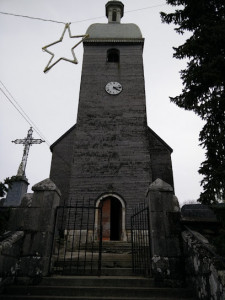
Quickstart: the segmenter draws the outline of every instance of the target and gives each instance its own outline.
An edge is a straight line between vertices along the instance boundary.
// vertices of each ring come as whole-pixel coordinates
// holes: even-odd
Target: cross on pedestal
[[[17,139],[14,141],[12,141],[13,143],[18,144],[23,144],[24,146],[24,148],[22,160],[20,164],[18,169],[17,176],[25,176],[25,170],[27,162],[29,150],[31,145],[32,146],[34,144],[39,144],[43,142],[44,142],[44,140],[38,139],[33,139],[32,134],[33,132],[32,127],[31,127],[28,132],[27,137],[23,139]]]

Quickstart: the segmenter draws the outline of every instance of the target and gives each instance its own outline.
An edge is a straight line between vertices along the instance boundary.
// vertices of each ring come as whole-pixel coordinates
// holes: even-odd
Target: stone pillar
[[[57,187],[49,178],[31,187],[35,194],[32,195],[26,194],[22,201],[21,207],[11,209],[11,214],[9,230],[24,230],[24,240],[21,252],[21,256],[19,266],[21,275],[36,278],[39,276],[46,276],[48,273],[51,255],[51,250],[54,232],[56,206],[59,206],[61,194]]]
[[[12,184],[8,191],[6,198],[4,202],[3,206],[8,206],[6,207],[13,206],[20,206],[22,198],[27,192],[28,186],[29,184],[27,178],[24,176],[16,176],[16,181],[12,182]]]
[[[148,206],[149,204],[151,250],[152,262],[152,274],[158,284],[174,286],[182,284],[182,274],[181,245],[180,213],[179,203],[173,192],[173,188],[168,184],[160,179],[158,179],[150,185],[147,196]]]

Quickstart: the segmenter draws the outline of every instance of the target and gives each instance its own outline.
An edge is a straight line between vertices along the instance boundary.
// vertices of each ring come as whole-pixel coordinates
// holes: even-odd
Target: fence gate
[[[54,237],[52,245],[50,268],[50,273],[57,273],[63,275],[100,275],[101,273],[102,234],[102,212],[101,207],[98,208],[90,205],[90,200],[89,205],[85,206],[84,205],[78,206],[61,206],[57,207],[55,221],[55,228]],[[98,223],[97,225],[95,221],[97,217]]]
[[[131,230],[132,250],[132,254],[133,272],[136,274],[140,274],[146,276],[151,276],[151,262],[150,245],[149,212],[149,208],[144,205],[146,204],[139,204],[134,210],[131,219]]]

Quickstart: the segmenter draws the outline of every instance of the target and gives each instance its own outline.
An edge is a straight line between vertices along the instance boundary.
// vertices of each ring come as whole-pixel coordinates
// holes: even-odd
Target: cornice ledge
[[[84,44],[89,43],[144,43],[144,38],[137,39],[133,39],[127,38],[129,39],[123,38],[125,39],[117,38],[119,39],[115,38],[116,39],[109,38],[111,39],[103,38],[89,38],[83,41]]]

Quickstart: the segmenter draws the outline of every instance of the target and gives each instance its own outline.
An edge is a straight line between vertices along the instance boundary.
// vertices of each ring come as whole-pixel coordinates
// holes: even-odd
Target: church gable
[[[152,129],[148,127],[148,134],[150,155],[151,161],[152,177],[152,181],[157,180],[155,179],[159,178],[168,183],[173,187],[174,186],[173,177],[171,154],[174,150],[160,138]]]
[[[73,155],[73,145],[76,129],[76,125],[74,125],[53,144],[52,144],[50,148],[52,152],[52,161],[51,165],[50,176],[51,180],[55,183],[60,190],[62,194],[61,202],[64,203],[65,199],[68,199],[69,183],[71,171],[71,166]]]

